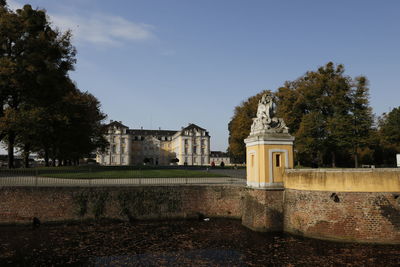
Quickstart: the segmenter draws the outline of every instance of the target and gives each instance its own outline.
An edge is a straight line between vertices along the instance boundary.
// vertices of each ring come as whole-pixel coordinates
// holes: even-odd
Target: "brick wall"
[[[258,231],[264,232],[269,231],[283,231],[283,188],[281,189],[268,190],[247,188],[244,195],[243,200],[243,207],[242,224],[247,227],[253,230]]]
[[[0,223],[6,224],[23,223],[30,223],[33,217],[37,217],[43,222],[87,219],[96,218],[107,218],[127,220],[141,219],[178,218],[197,217],[199,212],[207,216],[218,217],[241,218],[241,196],[244,188],[239,186],[148,186],[150,187],[96,188],[18,188],[10,188],[6,187],[0,188]]]
[[[284,231],[292,233],[317,238],[333,240],[382,243],[400,243],[400,193],[339,192],[321,191],[313,191],[285,189],[284,216]]]
[[[241,186],[229,185],[225,186],[161,186],[85,188],[58,188],[4,187],[0,188],[0,224],[31,223],[33,217],[38,217],[42,222],[104,218],[120,219],[125,220],[179,218],[197,217],[199,213],[212,217],[242,218],[243,225],[257,231],[284,231],[304,236],[332,240],[383,243],[400,243],[400,192],[350,192],[286,189],[263,190],[247,188]]]

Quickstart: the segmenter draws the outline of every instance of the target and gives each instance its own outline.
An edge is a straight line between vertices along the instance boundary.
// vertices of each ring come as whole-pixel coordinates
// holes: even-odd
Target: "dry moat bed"
[[[53,266],[66,265],[89,266],[251,266],[397,266],[400,262],[400,245],[381,245],[347,244],[306,239],[283,234],[264,234],[253,232],[243,227],[239,221],[233,220],[220,220],[212,219],[207,222],[189,221],[141,222],[131,223],[106,222],[92,224],[88,223],[69,225],[42,225],[37,229],[25,226],[8,227],[4,226],[0,227],[0,266]]]

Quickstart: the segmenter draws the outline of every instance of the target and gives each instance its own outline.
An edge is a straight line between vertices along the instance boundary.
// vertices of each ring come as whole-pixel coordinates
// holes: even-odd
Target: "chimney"
[[[112,120],[110,120],[110,123],[115,122]]]
[[[122,121],[120,121],[118,122],[122,124]]]
[[[143,130],[143,126],[141,126],[141,130]]]
[[[159,127],[159,130],[161,130],[161,127]]]

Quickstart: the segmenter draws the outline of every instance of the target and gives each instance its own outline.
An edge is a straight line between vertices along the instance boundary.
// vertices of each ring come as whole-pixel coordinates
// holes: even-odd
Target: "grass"
[[[42,177],[63,178],[75,179],[96,178],[136,178],[184,178],[207,177],[227,177],[224,175],[202,171],[183,170],[173,169],[158,169],[154,170],[148,169],[142,170],[103,170],[88,172],[89,171],[68,172],[46,173],[38,175]]]

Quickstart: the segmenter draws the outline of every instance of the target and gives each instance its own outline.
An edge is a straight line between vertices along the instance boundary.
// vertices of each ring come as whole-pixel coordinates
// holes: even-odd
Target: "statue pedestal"
[[[294,137],[287,133],[274,133],[259,131],[259,132],[250,134],[248,138],[244,140],[246,144],[246,159],[247,181],[247,186],[254,188],[266,189],[277,188],[283,188],[283,173],[285,168],[293,168],[294,163],[293,154],[293,147]]]

